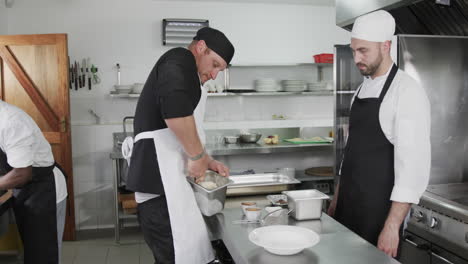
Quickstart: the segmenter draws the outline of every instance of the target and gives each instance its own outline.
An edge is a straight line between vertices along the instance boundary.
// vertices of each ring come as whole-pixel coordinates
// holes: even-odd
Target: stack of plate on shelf
[[[254,89],[259,92],[274,92],[278,91],[277,83],[275,79],[256,79],[258,80],[254,80]]]
[[[323,82],[318,82],[316,83],[307,83],[307,90],[310,91],[322,91],[326,89],[326,87],[327,83]]]
[[[282,80],[281,83],[284,91],[289,92],[300,92],[306,90],[306,81],[304,80]]]

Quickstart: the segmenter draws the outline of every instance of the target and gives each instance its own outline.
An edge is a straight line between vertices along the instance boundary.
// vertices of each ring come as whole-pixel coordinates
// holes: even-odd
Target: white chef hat
[[[395,21],[392,15],[386,11],[382,10],[377,11],[363,15],[357,18],[354,23],[351,36],[353,38],[365,40],[375,42],[382,42],[392,40],[395,30]]]

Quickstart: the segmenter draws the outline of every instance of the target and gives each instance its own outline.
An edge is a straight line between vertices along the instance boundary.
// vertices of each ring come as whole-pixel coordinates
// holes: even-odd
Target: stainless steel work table
[[[286,263],[303,264],[336,264],[340,263],[355,264],[395,264],[400,263],[394,259],[391,258],[327,215],[323,213],[320,220],[295,221],[293,218],[289,217],[289,225],[301,226],[312,229],[320,235],[320,242],[315,246],[295,255],[285,256],[274,255],[257,246],[249,241],[248,234],[254,229],[261,226],[258,224],[233,224],[232,221],[241,219],[241,208],[229,208],[217,215],[206,219],[209,228],[214,238],[222,239],[236,264],[282,264]]]

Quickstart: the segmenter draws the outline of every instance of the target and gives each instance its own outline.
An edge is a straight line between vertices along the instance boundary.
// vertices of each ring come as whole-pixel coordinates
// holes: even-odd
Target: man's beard
[[[382,62],[383,59],[380,53],[376,61],[375,62],[368,65],[361,63],[357,63],[356,65],[363,76],[373,76],[376,72],[380,66]],[[362,69],[358,68],[361,66],[365,66],[367,68]]]

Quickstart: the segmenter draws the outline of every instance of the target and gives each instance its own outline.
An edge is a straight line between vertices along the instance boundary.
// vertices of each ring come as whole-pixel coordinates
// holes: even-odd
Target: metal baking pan
[[[264,174],[260,174],[238,175],[228,177],[234,182],[227,188],[238,188],[258,186],[267,186],[278,185],[293,184],[297,184],[301,183],[299,180],[290,178],[288,176],[276,173],[266,173]]]

